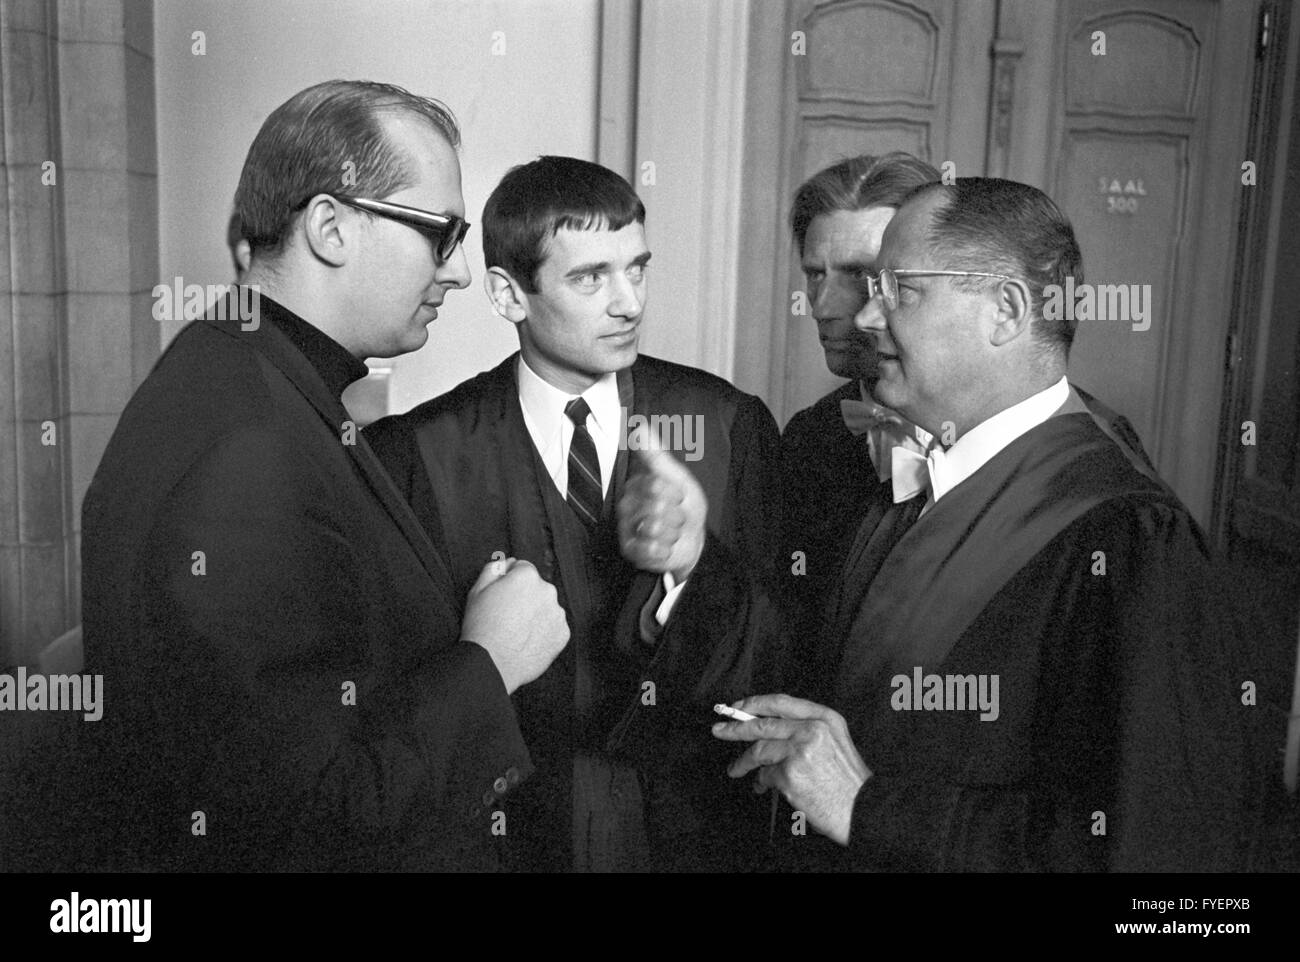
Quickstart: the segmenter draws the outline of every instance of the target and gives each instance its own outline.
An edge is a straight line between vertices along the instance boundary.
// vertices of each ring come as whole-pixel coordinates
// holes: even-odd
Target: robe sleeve
[[[777,489],[779,436],[771,414],[758,398],[747,398],[739,407],[731,429],[731,458],[726,506],[711,505],[705,549],[653,647],[640,642],[640,608],[656,576],[639,573],[615,626],[619,647],[641,661],[642,677],[655,685],[653,705],[643,697],[631,705],[610,738],[610,751],[634,759],[638,769],[651,775],[653,801],[648,808],[654,832],[673,831],[699,851],[684,867],[734,871],[761,866],[768,826],[768,799],[755,797],[749,787],[725,776],[732,749],[711,736],[712,704],[777,689],[785,637],[779,612],[766,591],[780,534]]]
[[[160,717],[184,719],[188,729],[171,733],[172,742],[207,746],[209,755],[194,757],[191,784],[206,784],[208,796],[186,802],[206,810],[215,844],[239,864],[254,865],[278,844],[283,862],[298,867],[455,867],[473,863],[489,832],[495,781],[511,774],[509,789],[533,771],[507,692],[486,650],[456,639],[456,613],[430,630],[441,636],[384,640],[383,650],[403,653],[400,667],[364,657],[373,629],[350,581],[338,578],[323,591],[316,579],[323,570],[347,571],[357,562],[349,547],[302,499],[283,445],[273,432],[248,427],[224,440],[198,462],[176,491],[154,534],[154,616],[169,625],[169,661],[176,674],[158,679],[151,696]],[[200,579],[175,561],[178,546],[206,551],[206,575]],[[340,680],[355,683],[355,705],[341,708]],[[356,865],[340,860],[340,851],[358,853]],[[242,831],[215,831],[233,823]],[[210,779],[210,768],[227,775]]]
[[[732,454],[729,481],[729,505],[721,530],[724,538],[735,550],[740,560],[766,590],[774,581],[777,556],[781,545],[783,508],[780,494],[780,436],[773,416],[760,399],[750,396],[740,403],[731,432]]]
[[[1127,531],[1128,551],[1121,551],[1106,575],[1110,591],[1112,650],[1117,654],[1113,682],[1118,695],[1117,715],[1108,731],[1113,778],[1107,868],[1119,871],[1240,871],[1242,854],[1253,833],[1260,780],[1257,709],[1243,701],[1242,683],[1248,679],[1246,641],[1241,634],[1241,615],[1193,520],[1180,508],[1156,500],[1146,505],[1129,502],[1113,522]]]

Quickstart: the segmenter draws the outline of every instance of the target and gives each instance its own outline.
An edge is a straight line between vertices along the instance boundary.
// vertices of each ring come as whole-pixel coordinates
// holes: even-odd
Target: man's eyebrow
[[[588,274],[597,273],[606,273],[610,267],[608,260],[603,262],[591,262],[578,265],[571,269],[564,275],[566,279],[580,277]]]
[[[852,258],[844,260],[835,261],[833,265],[837,270],[844,272],[859,272],[865,270],[870,270],[874,268],[874,264],[869,262],[864,258]]]
[[[651,252],[645,251],[631,262],[631,266],[644,266],[649,262],[652,256]]]

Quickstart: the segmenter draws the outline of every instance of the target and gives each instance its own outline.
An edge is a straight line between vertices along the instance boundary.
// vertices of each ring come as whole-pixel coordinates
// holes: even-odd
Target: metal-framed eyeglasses
[[[885,309],[892,311],[899,307],[899,290],[897,278],[901,276],[972,276],[1005,279],[1011,279],[1008,275],[992,273],[963,271],[929,270],[884,269],[874,274],[864,274],[865,290],[868,299],[874,298],[879,294],[883,301]]]

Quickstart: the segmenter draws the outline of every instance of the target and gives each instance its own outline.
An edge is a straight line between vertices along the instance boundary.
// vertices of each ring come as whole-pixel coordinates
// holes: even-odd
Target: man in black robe
[[[522,350],[495,367],[405,414],[376,422],[365,433],[430,534],[448,548],[454,584],[465,587],[495,554],[530,560],[557,587],[574,640],[543,678],[516,696],[516,707],[539,773],[506,807],[506,829],[498,844],[507,866],[530,871],[688,870],[749,865],[756,848],[745,830],[768,825],[755,800],[721,777],[725,758],[708,734],[711,703],[739,697],[772,675],[774,658],[756,647],[754,626],[772,611],[733,619],[717,602],[741,583],[770,576],[778,534],[773,478],[778,440],[775,423],[763,403],[712,374],[638,354],[647,261],[643,205],[625,179],[595,164],[571,158],[544,157],[510,171],[488,201],[483,216],[488,295],[496,312],[516,326]],[[647,453],[647,428],[665,450]]]
[[[826,630],[827,602],[833,599],[853,537],[873,504],[888,506],[892,499],[892,448],[900,446],[921,454],[930,447],[931,435],[871,397],[878,377],[875,335],[854,323],[867,301],[869,287],[862,278],[874,271],[883,231],[906,195],[917,186],[939,180],[939,171],[908,153],[895,152],[878,157],[865,155],[840,161],[818,172],[797,189],[791,211],[791,226],[806,282],[810,308],[830,372],[850,380],[791,418],[783,433],[781,447],[783,544],[781,565],[788,566],[784,599],[790,605],[794,639],[786,672],[786,689],[820,696],[819,683],[835,669],[813,657],[820,650],[800,640],[819,637]],[[1082,390],[1075,388],[1104,431],[1116,438],[1137,460],[1153,471],[1138,437],[1128,421]]]
[[[840,865],[866,869],[1096,871],[1239,870],[1251,835],[1259,766],[1252,746],[1253,704],[1243,693],[1242,659],[1201,530],[1176,498],[1103,431],[1064,377],[1073,322],[1042,317],[1044,290],[1081,275],[1079,252],[1068,220],[1035,188],[992,178],[924,186],[909,198],[884,233],[872,297],[859,321],[879,339],[877,397],[941,439],[949,427],[954,439],[923,456],[894,452],[895,504],[872,508],[849,552],[828,661],[837,665],[828,706],[780,695],[753,697],[740,704],[760,719],[714,726],[717,737],[753,743],[730,769],[736,778],[758,768],[760,783],[777,787],[813,827],[843,847]]]
[[[848,381],[790,419],[781,438],[782,554],[784,597],[791,607],[794,638],[816,638],[854,534],[873,501],[888,501],[892,447],[902,444],[922,452],[929,436],[870,397],[876,378],[875,339],[853,323],[867,299],[863,275],[874,270],[882,233],[904,196],[916,186],[940,179],[937,169],[907,153],[895,152],[878,157],[867,155],[842,160],[816,173],[797,189],[790,213],[791,227],[807,287],[808,304],[830,372]],[[786,686],[805,691],[823,671],[810,657],[809,645],[798,642],[791,646]]]
[[[470,598],[357,431],[339,399],[346,385],[367,373],[362,358],[418,349],[447,290],[466,287],[470,277],[456,226],[463,215],[455,120],[441,104],[388,85],[338,80],[301,91],[270,115],[249,150],[235,204],[253,256],[244,287],[180,333],[127,406],[86,495],[83,513],[83,609],[87,672],[104,675],[104,720],[84,727],[89,779],[75,786],[85,808],[75,816],[75,867],[191,871],[286,871],[492,868],[493,811],[534,769],[508,696],[543,671],[568,638],[553,589],[528,565],[506,558],[477,578]],[[339,183],[348,163],[354,182]]]

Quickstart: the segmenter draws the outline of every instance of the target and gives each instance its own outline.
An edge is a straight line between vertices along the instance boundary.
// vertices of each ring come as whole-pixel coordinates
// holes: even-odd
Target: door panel
[[[1060,32],[1064,81],[1060,92],[1053,183],[1047,189],[1071,218],[1083,252],[1085,281],[1090,285],[1120,285],[1126,292],[1144,294],[1150,317],[1137,320],[1131,303],[1125,317],[1079,321],[1070,367],[1071,377],[1127,415],[1160,463],[1163,392],[1175,330],[1207,322],[1196,304],[1186,302],[1187,251],[1184,242],[1187,230],[1205,230],[1189,184],[1193,161],[1209,131],[1207,110],[1218,4],[1205,0],[1114,4],[1092,0],[1066,6]],[[1226,177],[1216,189],[1230,196],[1235,186]],[[1104,36],[1105,54],[1094,53],[1095,37]],[[1216,188],[1201,178],[1201,190]],[[1124,307],[1118,296],[1109,306]]]
[[[793,57],[796,103],[787,122],[793,124],[795,156],[787,168],[781,195],[786,207],[800,183],[818,170],[845,157],[905,150],[938,165],[951,158],[964,176],[983,173],[973,165],[982,161],[987,119],[986,97],[991,66],[986,56],[971,56],[972,45],[988,48],[993,32],[993,4],[987,0],[935,0],[910,4],[893,0],[840,0],[826,4],[803,1],[792,8],[791,31],[803,31],[807,54]],[[790,300],[781,306],[791,323],[786,332],[778,418],[783,421],[843,382],[828,372],[811,316],[790,317]],[[777,270],[789,277],[789,290],[803,290],[804,283],[793,254]]]

